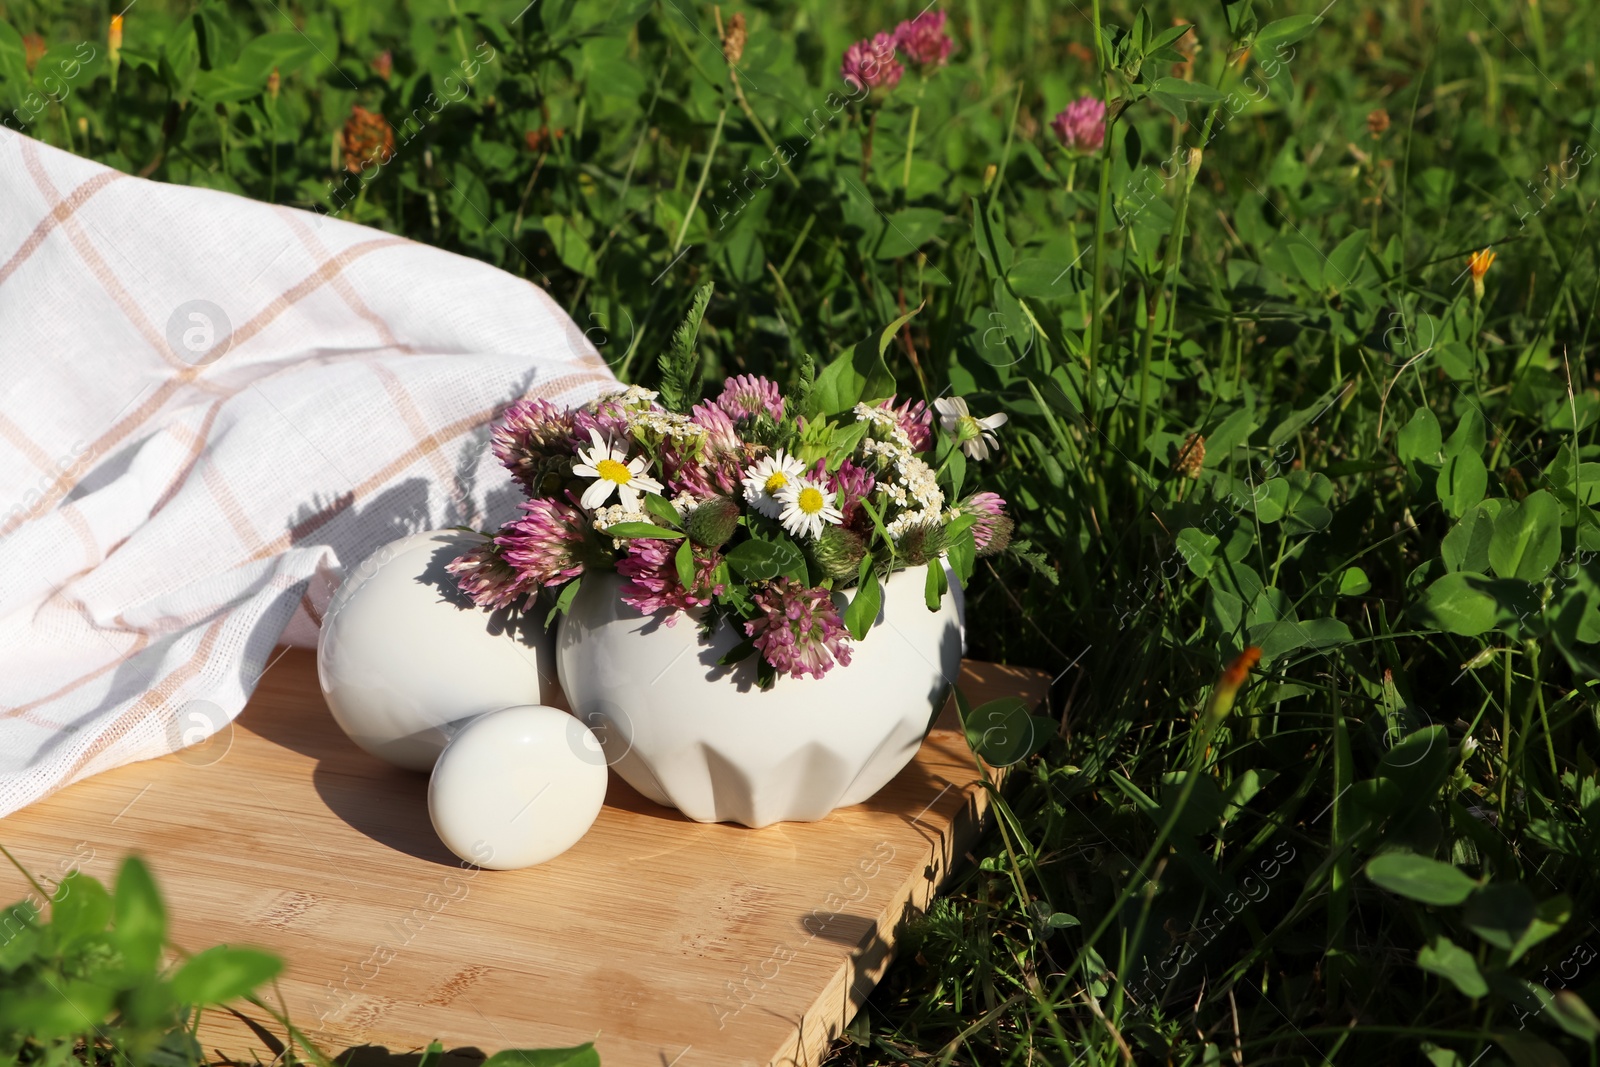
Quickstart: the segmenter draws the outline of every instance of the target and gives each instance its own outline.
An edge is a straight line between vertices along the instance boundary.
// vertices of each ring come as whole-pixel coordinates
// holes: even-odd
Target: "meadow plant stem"
[[[782,264],[777,270],[776,275],[781,284],[782,279],[788,272],[816,221],[816,214],[809,214],[800,232],[793,243],[789,252]]]
[[[720,111],[695,189],[672,246],[672,254],[675,258],[680,250],[706,184],[715,156],[727,115],[727,107],[725,103]]]
[[[903,177],[903,188],[909,193],[913,155],[920,112],[920,102],[913,105],[909,127]]]
[[[861,168],[861,175],[864,184],[869,180],[871,163],[872,162],[875,133],[878,117],[878,110],[870,107],[867,128],[864,134]]]
[[[1155,839],[1134,872],[1134,876],[1127,879],[1124,886],[1069,965],[1064,969],[1067,982],[1073,979],[1092,948],[1115,920],[1134,893],[1139,892],[1150,879],[1148,873],[1159,857],[1194,793],[1205,764],[1205,756],[1220,719],[1203,712],[1194,742],[1184,783],[1170,812],[1160,827]]]
[[[748,101],[741,84],[735,63],[724,51],[724,57],[727,63],[729,81],[732,87],[736,103],[765,145],[773,158],[795,189],[801,188],[801,183],[786,163],[779,156],[779,151],[769,132],[757,116]],[[727,41],[722,20],[720,5],[713,8],[718,38]]]
[[[470,53],[461,26],[461,19],[456,0],[446,0],[452,17],[454,33],[463,62],[470,62]]]
[[[1191,149],[1186,155],[1183,180],[1175,215],[1156,289],[1147,309],[1147,320],[1141,355],[1139,406],[1134,444],[1135,449],[1143,447],[1147,431],[1148,397],[1151,357],[1154,335],[1161,319],[1159,313],[1168,283],[1176,272],[1184,238],[1188,203],[1199,162],[1199,150]],[[1175,296],[1168,304],[1169,352]]]
[[[1096,373],[1101,337],[1103,274],[1108,216],[1110,212],[1110,183],[1112,164],[1114,110],[1109,106],[1110,80],[1101,27],[1101,9],[1099,0],[1093,0],[1092,15],[1097,62],[1106,100],[1104,141],[1100,153],[1099,183],[1093,248],[1090,317],[1086,349],[1086,361],[1088,417],[1092,426],[1099,428]]]

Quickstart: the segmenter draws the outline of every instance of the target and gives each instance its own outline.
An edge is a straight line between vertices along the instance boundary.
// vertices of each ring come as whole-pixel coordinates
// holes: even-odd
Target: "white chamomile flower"
[[[824,483],[807,476],[802,476],[792,480],[776,496],[782,507],[779,519],[785,530],[795,536],[806,536],[814,540],[821,535],[824,525],[836,525],[842,522],[842,512],[835,505],[835,494],[828,492]]]
[[[745,471],[742,481],[746,502],[763,516],[776,519],[780,517],[783,507],[778,498],[778,494],[802,475],[805,469],[803,462],[781,450],[764,457]]]
[[[579,462],[572,467],[575,475],[596,479],[582,493],[581,503],[584,508],[592,510],[603,504],[615,492],[623,508],[631,512],[639,509],[641,493],[660,493],[662,484],[643,473],[648,462],[643,456],[628,460],[624,447],[609,444],[593,429],[589,430],[593,448],[578,450]]]
[[[934,405],[939,414],[943,430],[955,437],[968,457],[980,461],[988,459],[991,449],[999,450],[998,437],[993,431],[1008,421],[1008,416],[1002,412],[979,419],[970,413],[965,400],[959,397],[935,399]]]

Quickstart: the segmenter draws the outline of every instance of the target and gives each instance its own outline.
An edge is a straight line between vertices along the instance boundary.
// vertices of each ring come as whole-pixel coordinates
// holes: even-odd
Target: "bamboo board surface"
[[[426,809],[426,777],[393,768],[355,748],[334,725],[317,686],[314,653],[290,649],[267,674],[236,724],[205,746],[97,775],[0,821],[0,840],[47,883],[75,868],[109,883],[126,852],[143,854],[167,897],[173,942],[192,951],[217,943],[252,944],[280,952],[288,963],[279,987],[289,1018],[328,1051],[411,1053],[437,1038],[451,1051],[570,1046],[594,1040],[604,1067],[730,1067],[817,1064],[883,973],[898,921],[927,905],[953,861],[960,861],[986,805],[968,748],[948,707],[911,765],[873,799],[812,824],[780,824],[759,830],[696,823],[640,797],[613,773],[603,813],[583,841],[547,865],[505,873],[464,866],[435,838]],[[960,682],[974,704],[1006,695],[1041,701],[1048,680],[1038,672],[967,661]],[[224,1012],[205,1018],[200,1036],[208,1052],[269,1062],[277,1051],[267,1037]],[[0,900],[19,900],[28,892],[20,874],[0,870]],[[262,1016],[264,1033],[283,1035]]]

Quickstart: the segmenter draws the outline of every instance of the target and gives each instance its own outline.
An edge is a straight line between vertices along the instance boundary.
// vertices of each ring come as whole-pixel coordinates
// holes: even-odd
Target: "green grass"
[[[485,260],[549,287],[625,379],[649,382],[696,285],[717,284],[702,336],[711,375],[753,371],[792,384],[804,353],[823,361],[920,307],[888,353],[903,395],[967,394],[975,412],[1006,411],[1003,453],[984,473],[1012,503],[1026,546],[980,569],[969,595],[975,655],[1041,666],[1058,676],[1036,753],[1018,765],[977,863],[926,918],[836,1054],[836,1063],[1595,1063],[1597,781],[1600,454],[1593,325],[1600,284],[1594,219],[1597,3],[1334,3],[1317,27],[1282,5],[1059,5],[1037,0],[951,5],[952,63],[879,99],[853,100],[836,73],[844,47],[916,10],[809,0],[748,8],[749,42],[731,74],[710,7],[674,0],[184,3],[144,0],[129,12],[115,90],[98,6],[0,5],[0,93],[28,133],[131,172],[329,212]],[[1117,117],[1103,154],[1073,159],[1052,143],[1050,116],[1082,93],[1107,96]],[[391,160],[350,177],[338,141],[354,104],[385,115],[398,132]],[[1252,683],[1220,725],[1200,715],[1219,670],[1247,644],[1266,653]],[[1180,56],[1144,54],[1178,16],[1195,22],[1191,81],[1165,82]],[[1488,246],[1499,254],[1475,298],[1466,256]],[[1206,438],[1197,478],[1175,470],[1188,434]],[[21,33],[41,33],[50,47],[29,78]],[[60,65],[85,45],[96,53],[69,78]],[[1203,147],[1191,188],[1182,164]]]

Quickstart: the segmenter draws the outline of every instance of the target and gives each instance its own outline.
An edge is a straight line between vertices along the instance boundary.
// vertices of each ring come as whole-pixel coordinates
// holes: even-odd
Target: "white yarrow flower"
[[[630,512],[638,510],[642,493],[660,493],[662,484],[644,473],[649,461],[643,456],[628,460],[624,447],[608,444],[593,428],[589,432],[593,447],[578,450],[579,462],[572,467],[575,475],[596,479],[584,490],[580,502],[584,508],[592,510],[605,503],[615,492],[623,508]]]
[[[776,519],[780,517],[783,507],[778,498],[778,494],[802,475],[805,469],[804,462],[780,449],[775,453],[764,457],[745,471],[742,481],[746,502],[763,516]]]
[[[1008,422],[1008,416],[1002,412],[979,419],[970,413],[964,398],[941,398],[935,400],[934,405],[940,417],[941,426],[945,432],[955,437],[968,457],[982,461],[989,457],[991,449],[999,450],[998,436],[992,431]]]
[[[842,523],[842,512],[835,505],[835,494],[828,492],[824,483],[807,476],[802,476],[793,480],[776,495],[782,507],[779,519],[785,530],[795,536],[804,536],[814,539],[820,536],[825,525],[836,525]]]

